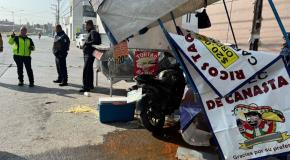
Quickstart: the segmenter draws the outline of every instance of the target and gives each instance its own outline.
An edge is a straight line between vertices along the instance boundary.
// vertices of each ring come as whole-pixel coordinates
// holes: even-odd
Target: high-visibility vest
[[[32,52],[35,48],[33,42],[31,38],[18,36],[12,37],[10,36],[8,40],[8,43],[13,46],[12,47],[14,55],[23,56],[30,56],[31,54],[31,50]]]

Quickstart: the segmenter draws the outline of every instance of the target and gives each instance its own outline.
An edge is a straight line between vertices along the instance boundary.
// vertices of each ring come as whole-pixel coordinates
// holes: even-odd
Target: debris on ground
[[[84,105],[79,105],[75,107],[72,107],[66,111],[59,111],[56,113],[72,113],[76,114],[85,113],[92,113],[97,115],[99,114],[96,109],[96,108]]]
[[[212,160],[219,159],[217,154],[208,153],[199,151],[195,151],[195,150],[182,147],[178,147],[176,155],[176,158],[179,160]]]

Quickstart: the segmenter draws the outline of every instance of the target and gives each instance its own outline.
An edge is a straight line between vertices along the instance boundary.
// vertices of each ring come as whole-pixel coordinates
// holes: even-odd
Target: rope
[[[225,0],[223,0],[223,2],[227,16],[227,17],[229,24],[233,37],[236,47],[237,48],[238,48],[238,44],[237,43],[236,38],[232,25],[231,19],[227,8]]]

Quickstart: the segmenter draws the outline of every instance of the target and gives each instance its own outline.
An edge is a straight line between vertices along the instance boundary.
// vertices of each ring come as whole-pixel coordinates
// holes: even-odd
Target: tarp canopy
[[[110,31],[114,37],[117,42],[121,41],[136,33],[145,27],[149,27],[150,28],[158,25],[157,20],[160,19],[164,22],[172,19],[170,13],[172,11],[175,17],[179,17],[187,13],[192,12],[205,6],[206,4],[206,0],[91,0],[91,3],[105,25]],[[209,5],[220,0],[207,0],[207,4]]]

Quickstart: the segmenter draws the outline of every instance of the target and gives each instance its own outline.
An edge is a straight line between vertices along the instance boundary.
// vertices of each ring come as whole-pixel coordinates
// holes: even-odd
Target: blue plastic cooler
[[[122,98],[116,97],[107,97],[105,98],[99,98],[99,102],[98,103],[100,120],[102,123],[119,122],[124,122],[131,121],[134,119],[135,107],[135,103],[127,103],[127,99],[126,97]]]

